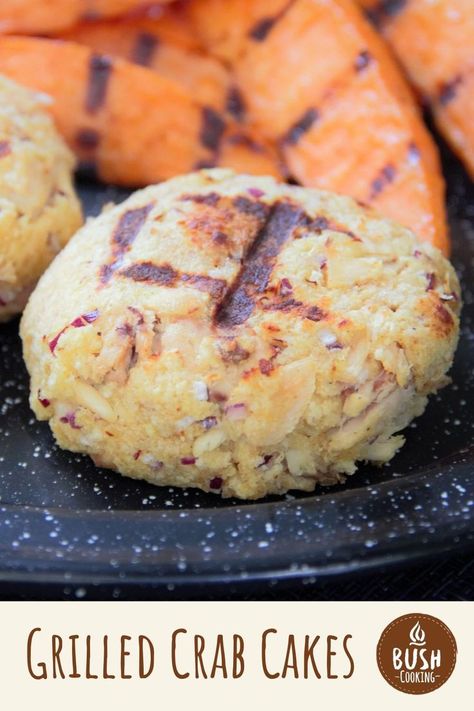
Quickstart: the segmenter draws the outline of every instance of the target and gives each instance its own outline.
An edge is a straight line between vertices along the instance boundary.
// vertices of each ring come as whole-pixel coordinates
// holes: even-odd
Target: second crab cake
[[[356,470],[356,461],[387,462],[404,442],[398,432],[425,409],[428,395],[444,385],[458,338],[459,286],[454,270],[437,249],[417,242],[410,231],[361,208],[351,199],[221,170],[209,169],[142,190],[84,226],[43,276],[25,311],[21,328],[26,362],[31,375],[31,404],[38,418],[48,420],[58,443],[64,448],[89,454],[98,465],[158,484],[191,486],[244,499],[295,489],[310,491],[319,483],[335,483]]]
[[[0,75],[0,322],[20,312],[39,277],[53,258],[82,223],[81,209],[72,184],[74,158],[57,132],[52,120],[43,108],[46,97],[34,93]]]

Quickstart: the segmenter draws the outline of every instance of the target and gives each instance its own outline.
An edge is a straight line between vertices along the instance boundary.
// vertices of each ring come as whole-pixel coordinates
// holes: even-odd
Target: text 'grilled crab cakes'
[[[210,170],[177,178],[141,191],[85,224],[41,279],[25,311],[21,329],[32,385],[31,404],[39,419],[48,419],[60,447],[89,454],[98,465],[158,484],[190,486],[248,499],[295,489],[311,491],[317,483],[334,483],[355,471],[357,461],[387,462],[404,442],[398,432],[425,409],[427,396],[445,383],[458,336],[459,286],[454,270],[437,249],[417,242],[410,231],[359,207],[352,199],[278,183],[271,178],[240,176],[226,170]]]
[[[82,223],[81,209],[72,184],[74,159],[42,105],[46,98],[22,87],[0,75],[0,323],[22,310],[31,291],[40,276],[56,254]]]

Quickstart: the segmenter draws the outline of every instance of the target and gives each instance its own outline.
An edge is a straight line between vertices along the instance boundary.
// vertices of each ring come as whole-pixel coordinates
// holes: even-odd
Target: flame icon
[[[409,635],[410,639],[410,645],[420,646],[424,646],[426,644],[425,639],[425,633],[421,627],[420,623],[419,620],[410,631]]]

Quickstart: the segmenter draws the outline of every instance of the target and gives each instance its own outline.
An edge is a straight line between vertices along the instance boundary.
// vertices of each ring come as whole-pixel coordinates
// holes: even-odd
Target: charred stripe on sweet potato
[[[102,107],[106,100],[107,88],[113,67],[111,59],[107,56],[96,54],[91,54],[89,62],[89,78],[86,90],[85,108],[87,112],[92,113],[96,112]]]
[[[159,45],[159,38],[155,35],[149,32],[142,32],[137,35],[135,42],[133,46],[130,59],[134,62],[143,66],[149,66],[151,63],[154,55]]]

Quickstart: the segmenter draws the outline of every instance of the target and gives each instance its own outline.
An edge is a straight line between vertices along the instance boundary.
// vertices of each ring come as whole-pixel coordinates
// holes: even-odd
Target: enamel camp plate
[[[21,584],[136,584],[210,586],[229,581],[248,581],[333,575],[456,550],[474,540],[474,187],[454,158],[447,154],[444,161],[453,244],[453,261],[461,278],[464,302],[461,339],[452,373],[452,384],[432,398],[425,414],[406,431],[407,443],[391,464],[380,469],[364,466],[343,486],[318,490],[312,495],[276,497],[259,502],[245,503],[199,492],[158,488],[96,468],[88,458],[59,450],[46,423],[37,423],[28,405],[28,379],[22,359],[17,321],[0,329],[0,581]],[[86,213],[97,214],[104,203],[124,199],[126,192],[89,183],[79,185]]]

